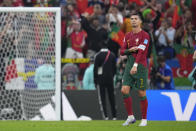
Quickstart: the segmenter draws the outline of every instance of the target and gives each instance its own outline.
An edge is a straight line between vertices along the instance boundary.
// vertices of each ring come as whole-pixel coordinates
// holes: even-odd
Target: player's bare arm
[[[134,65],[130,71],[131,76],[132,75],[137,73],[137,64],[134,64]],[[134,47],[129,48],[129,52],[134,52],[138,51],[138,46],[134,46]]]
[[[132,52],[136,52],[138,50],[138,46],[135,46],[128,49],[130,50],[128,51]]]

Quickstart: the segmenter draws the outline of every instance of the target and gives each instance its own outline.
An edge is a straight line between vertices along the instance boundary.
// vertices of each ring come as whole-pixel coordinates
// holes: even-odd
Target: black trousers
[[[99,102],[101,109],[101,110],[103,113],[103,118],[106,119],[104,118],[108,117],[107,109],[106,96],[108,96],[110,105],[111,107],[111,111],[113,119],[115,116],[116,118],[116,105],[114,92],[114,88],[113,84],[109,85],[99,84],[97,88],[98,88],[98,95],[100,99],[99,98]]]

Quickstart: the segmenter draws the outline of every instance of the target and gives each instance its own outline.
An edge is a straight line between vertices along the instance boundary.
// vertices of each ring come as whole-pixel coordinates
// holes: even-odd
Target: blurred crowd
[[[121,81],[124,65],[126,61],[125,57],[120,56],[119,51],[122,45],[124,36],[126,33],[132,30],[130,22],[130,15],[137,12],[141,15],[143,23],[142,24],[142,28],[147,32],[148,32],[151,38],[151,48],[149,48],[149,56],[148,54],[149,61],[152,57],[152,48],[155,47],[157,54],[163,54],[168,59],[176,59],[176,52],[173,45],[181,45],[187,48],[194,48],[196,39],[196,17],[194,12],[196,12],[196,0],[0,0],[0,6],[7,7],[23,6],[28,7],[61,7],[61,20],[62,58],[91,58],[100,50],[103,43],[107,44],[110,51],[111,51],[115,54],[117,62],[117,66],[116,85],[120,85],[118,81]],[[73,72],[74,76],[71,80],[75,83],[75,76],[79,75],[78,80],[80,82],[88,65],[80,64],[73,68]],[[78,85],[68,87],[72,88]],[[75,68],[79,68],[79,70],[74,69]]]

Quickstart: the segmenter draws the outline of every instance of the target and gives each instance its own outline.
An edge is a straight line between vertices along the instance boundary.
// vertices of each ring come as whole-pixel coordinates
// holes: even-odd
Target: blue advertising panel
[[[147,119],[150,120],[162,120],[181,121],[196,121],[196,91],[190,90],[175,90],[171,91],[165,90],[147,90],[148,106],[148,110]]]

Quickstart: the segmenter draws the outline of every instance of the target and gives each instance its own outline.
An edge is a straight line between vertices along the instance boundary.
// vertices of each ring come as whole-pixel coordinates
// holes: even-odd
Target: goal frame
[[[1,7],[0,10],[0,12],[55,12],[56,14],[56,18],[55,25],[56,29],[55,36],[55,106],[56,120],[61,120],[61,11],[60,7]]]

